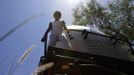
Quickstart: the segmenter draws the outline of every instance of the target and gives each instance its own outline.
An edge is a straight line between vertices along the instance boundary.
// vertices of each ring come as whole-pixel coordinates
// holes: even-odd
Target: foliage
[[[87,4],[82,4],[82,3],[77,5],[73,10],[73,17],[74,19],[73,24],[80,25],[96,25],[96,26],[107,34],[109,35],[113,35],[112,34],[117,32],[120,33],[125,36],[130,40],[134,40],[134,1],[132,0],[113,0],[109,2],[107,2],[109,3],[105,6],[101,4],[95,0],[89,0],[85,3]]]

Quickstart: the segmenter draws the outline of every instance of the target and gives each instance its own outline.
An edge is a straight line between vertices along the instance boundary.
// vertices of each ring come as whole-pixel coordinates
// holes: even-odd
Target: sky
[[[14,72],[13,75],[31,75],[32,72],[37,68],[40,57],[43,55],[43,43],[40,42],[41,39],[45,31],[48,26],[48,23],[54,20],[53,17],[53,12],[57,10],[61,11],[62,15],[62,21],[63,19],[66,23],[66,25],[68,25],[72,24],[73,19],[72,16],[72,8],[74,8],[76,4],[80,2],[85,0],[0,0],[0,37],[1,37],[9,31],[15,27],[21,24],[26,20],[33,16],[36,16],[33,18],[29,20],[31,21],[25,22],[23,26],[19,28],[10,35],[1,41],[0,42],[0,75],[8,75],[10,68],[14,62],[15,63],[16,63],[25,51],[33,45],[37,45],[36,46],[29,55],[17,68]],[[105,4],[105,0],[101,0],[103,4],[104,2]]]

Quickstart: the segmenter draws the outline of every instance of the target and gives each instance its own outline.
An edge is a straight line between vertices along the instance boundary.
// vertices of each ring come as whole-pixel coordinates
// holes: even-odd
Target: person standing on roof
[[[60,41],[63,48],[68,48],[69,46],[66,39],[62,36],[62,34],[63,30],[67,30],[69,32],[67,29],[66,25],[65,27],[65,22],[64,21],[60,21],[61,16],[61,12],[59,11],[55,11],[53,15],[53,16],[55,20],[54,21],[49,23],[49,26],[44,35],[42,39],[41,38],[41,42],[45,42],[47,40],[47,36],[50,31],[51,31],[49,42],[49,45],[47,46],[56,46],[56,44],[59,40]]]

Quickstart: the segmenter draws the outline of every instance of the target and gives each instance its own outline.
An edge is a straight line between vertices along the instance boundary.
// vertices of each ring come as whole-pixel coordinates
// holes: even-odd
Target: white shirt
[[[56,34],[61,35],[63,30],[62,27],[61,23],[63,22],[61,21],[55,21],[53,22],[52,23],[52,27],[51,34]]]

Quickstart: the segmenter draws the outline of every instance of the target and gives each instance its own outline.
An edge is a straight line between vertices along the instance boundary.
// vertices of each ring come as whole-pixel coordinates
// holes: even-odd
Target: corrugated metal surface
[[[82,35],[82,30],[84,29],[79,30],[79,28],[77,32],[77,29],[72,29],[71,31],[71,35],[75,38],[72,40],[71,41],[67,35],[69,34],[66,34],[67,39],[69,43],[70,43],[72,47],[71,50],[77,51],[80,52],[88,53],[93,54],[106,56],[111,57],[122,59],[129,60],[128,54],[127,51],[123,50],[120,45],[114,45],[113,41],[111,41],[109,37],[100,36],[100,35],[92,34],[94,33],[93,31],[91,35],[91,33],[88,33],[87,39],[84,39],[84,35]],[[89,32],[91,31],[89,30],[88,30]],[[99,32],[98,34],[100,34]],[[60,47],[59,45],[58,47]]]

